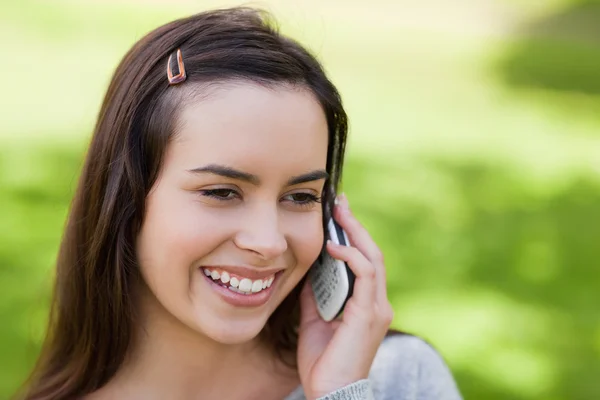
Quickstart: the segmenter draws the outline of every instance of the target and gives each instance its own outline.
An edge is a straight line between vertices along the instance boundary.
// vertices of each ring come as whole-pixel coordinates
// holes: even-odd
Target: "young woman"
[[[386,296],[385,269],[379,248],[351,212],[345,196],[334,197],[341,175],[348,122],[339,95],[315,58],[296,42],[279,34],[261,12],[241,7],[203,13],[169,23],[148,34],[129,51],[116,71],[102,106],[59,251],[55,292],[48,335],[39,360],[22,396],[26,399],[409,399],[457,399],[461,397],[443,360],[425,341],[406,335],[387,335],[393,312]],[[348,264],[356,276],[354,291],[341,318],[330,323],[320,319],[306,274],[324,250]],[[352,246],[338,246],[325,242],[324,223],[329,209],[348,234]]]

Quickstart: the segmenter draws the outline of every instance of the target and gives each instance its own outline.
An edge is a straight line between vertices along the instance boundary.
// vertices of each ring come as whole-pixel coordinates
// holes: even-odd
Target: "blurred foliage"
[[[427,18],[417,24],[410,10],[436,6],[440,14],[447,5],[440,0],[427,0],[424,7],[412,1],[396,7],[386,2],[363,13],[359,2],[349,2],[334,12],[309,1],[314,10],[271,7],[287,17],[283,28],[310,45],[321,57],[344,97],[352,122],[344,186],[353,208],[385,252],[390,296],[396,311],[395,327],[424,336],[445,356],[466,399],[577,400],[600,399],[600,322],[599,304],[600,214],[600,2],[555,0],[545,5],[516,1],[456,2],[444,28],[430,26]],[[0,208],[0,396],[7,399],[26,375],[35,359],[43,333],[55,255],[64,221],[99,103],[113,68],[128,47],[146,31],[171,18],[198,10],[185,2],[167,9],[163,1],[144,6],[136,2],[25,2],[0,3],[0,30],[7,34],[0,41],[10,51],[0,54],[0,65],[15,67],[28,79],[26,84],[16,79],[6,80],[0,103]],[[497,11],[453,22],[462,9],[468,18],[483,8],[483,3],[511,11],[506,30],[491,31]],[[471,29],[449,29],[463,23]]]
[[[515,42],[514,47],[507,55],[506,59],[499,66],[508,83],[518,86],[535,87],[570,92],[577,92],[593,95],[600,95],[600,2],[596,0],[590,0],[575,3],[549,16],[531,22],[520,28],[519,33],[526,37]]]

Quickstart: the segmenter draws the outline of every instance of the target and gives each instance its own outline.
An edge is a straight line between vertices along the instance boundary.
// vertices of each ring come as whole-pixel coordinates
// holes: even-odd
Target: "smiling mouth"
[[[202,268],[203,273],[215,283],[220,286],[228,289],[233,292],[245,295],[253,295],[261,292],[270,287],[275,279],[276,274],[260,279],[251,279],[232,274],[216,268]]]

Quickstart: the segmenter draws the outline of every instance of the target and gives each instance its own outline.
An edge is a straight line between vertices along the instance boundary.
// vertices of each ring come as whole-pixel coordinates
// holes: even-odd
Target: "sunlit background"
[[[394,327],[423,336],[445,356],[466,399],[600,399],[600,8],[600,1],[554,0],[419,0],[319,1],[248,2],[274,12],[284,31],[308,46],[320,58],[343,95],[352,122],[344,187],[353,208],[384,250],[387,264],[390,296],[396,311]],[[217,6],[241,4],[233,2],[165,0],[96,0],[0,1],[0,399],[8,399],[33,365],[43,334],[55,256],[67,210],[98,109],[113,70],[128,48],[148,31],[172,19]]]

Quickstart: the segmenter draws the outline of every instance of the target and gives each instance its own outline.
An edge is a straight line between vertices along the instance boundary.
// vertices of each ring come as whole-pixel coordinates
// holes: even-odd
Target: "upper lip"
[[[235,275],[254,280],[268,278],[272,276],[278,272],[283,270],[283,268],[273,268],[257,269],[245,266],[238,266],[226,265],[214,264],[212,265],[203,265],[202,268],[215,269],[219,269]]]

